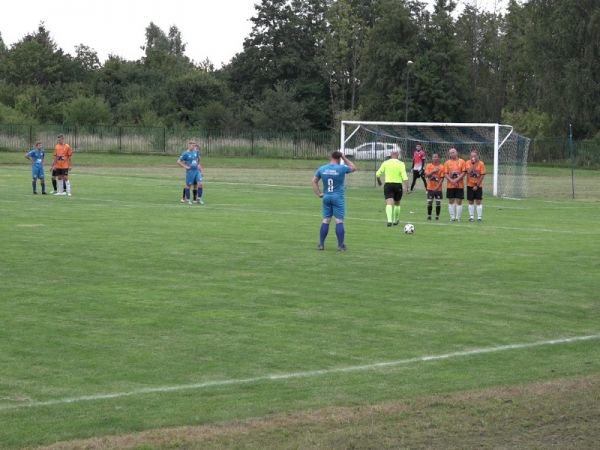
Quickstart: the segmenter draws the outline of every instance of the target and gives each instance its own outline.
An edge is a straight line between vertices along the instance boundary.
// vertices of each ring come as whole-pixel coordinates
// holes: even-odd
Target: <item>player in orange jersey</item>
[[[57,143],[54,150],[54,158],[52,166],[56,173],[58,180],[58,191],[53,195],[64,195],[71,196],[71,186],[68,177],[68,173],[71,166],[72,150],[70,146],[64,143],[64,135],[61,134],[57,136]]]
[[[441,201],[443,197],[442,189],[445,173],[444,165],[441,164],[439,154],[435,152],[432,156],[432,162],[425,167],[424,174],[427,181],[427,221],[432,219],[433,200],[435,199],[436,207],[436,212],[435,221],[439,220],[441,209]]]
[[[467,191],[467,195],[469,215],[469,221],[474,222],[474,214],[476,209],[478,222],[482,222],[483,204],[482,206],[483,190],[483,182],[486,172],[485,164],[480,159],[479,152],[475,149],[470,152],[470,160],[466,162]]]
[[[446,189],[446,196],[448,200],[448,206],[451,222],[460,221],[462,213],[462,202],[464,198],[464,178],[466,174],[465,165],[466,164],[464,160],[458,157],[458,151],[454,148],[450,148],[448,152],[449,159],[444,164],[445,174],[445,178],[447,182]]]

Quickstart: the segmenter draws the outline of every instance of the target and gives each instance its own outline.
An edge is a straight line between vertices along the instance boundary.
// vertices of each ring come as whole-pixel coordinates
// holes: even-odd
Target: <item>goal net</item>
[[[366,161],[361,164],[367,170],[371,167],[375,170],[383,160],[387,159],[393,149],[399,150],[401,159],[407,164],[407,171],[410,170],[413,152],[417,143],[425,149],[429,162],[433,153],[438,153],[442,161],[447,160],[447,152],[452,147],[456,148],[461,158],[468,160],[471,150],[476,149],[487,167],[486,185],[491,189],[494,196],[510,198],[525,198],[527,194],[527,159],[530,140],[514,132],[512,126],[496,124],[468,123],[377,122],[376,122],[344,121],[341,124],[340,148],[350,159]]]

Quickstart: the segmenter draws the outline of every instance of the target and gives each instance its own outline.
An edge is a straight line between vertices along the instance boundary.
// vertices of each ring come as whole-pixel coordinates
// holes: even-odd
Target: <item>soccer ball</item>
[[[413,224],[409,223],[407,223],[404,227],[404,232],[407,234],[412,234],[415,232],[415,228]]]

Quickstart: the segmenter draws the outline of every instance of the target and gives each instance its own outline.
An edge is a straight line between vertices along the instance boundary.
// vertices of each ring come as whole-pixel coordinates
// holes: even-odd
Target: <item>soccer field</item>
[[[405,235],[400,227],[386,228],[382,192],[369,186],[369,174],[358,174],[347,190],[346,253],[337,252],[332,229],[324,252],[316,251],[321,207],[309,184],[318,162],[269,163],[265,168],[238,160],[214,166],[206,159],[205,206],[179,204],[183,179],[173,157],[98,156],[76,155],[83,163],[72,172],[73,197],[31,196],[30,173],[26,164],[0,164],[0,276],[0,448],[14,448],[167,427],[218,423],[329,407],[366,405],[451,393],[600,375],[599,233],[600,209],[597,201],[504,200],[486,197],[483,224],[464,222],[450,224],[444,202],[441,223],[427,223],[423,188],[403,199],[401,221],[415,223],[415,235]]]

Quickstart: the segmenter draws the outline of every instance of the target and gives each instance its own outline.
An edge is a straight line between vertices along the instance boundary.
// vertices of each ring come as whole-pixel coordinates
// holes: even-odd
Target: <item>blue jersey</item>
[[[200,152],[197,150],[186,150],[180,156],[179,160],[184,162],[189,167],[188,171],[198,171],[200,162]]]
[[[348,166],[340,164],[329,163],[318,168],[314,175],[323,181],[323,191],[324,197],[331,196],[343,197],[344,193],[344,183],[346,174],[351,173],[352,169]]]
[[[39,167],[43,166],[43,163],[45,155],[45,151],[46,150],[42,149],[32,148],[27,154],[27,155],[32,161],[35,166]]]

